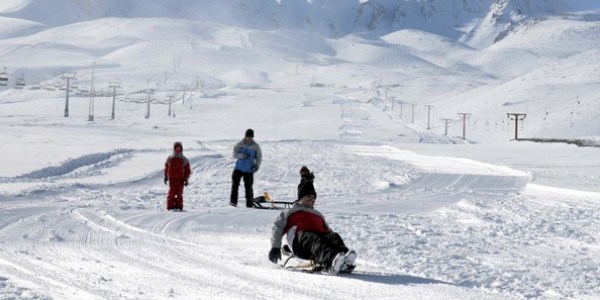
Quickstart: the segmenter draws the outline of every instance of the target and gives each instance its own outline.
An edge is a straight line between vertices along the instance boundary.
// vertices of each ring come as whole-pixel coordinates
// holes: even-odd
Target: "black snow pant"
[[[253,172],[243,172],[239,170],[234,170],[232,176],[232,186],[231,190],[230,203],[231,203],[237,206],[238,200],[238,191],[241,179],[243,178],[244,183],[246,203],[246,207],[252,207],[253,193]]]
[[[309,231],[301,231],[297,233],[292,246],[295,255],[303,259],[311,260],[316,264],[322,265],[326,268],[330,267],[335,256],[340,252],[345,253],[349,250],[345,245],[340,235],[334,232],[328,233],[324,233]]]

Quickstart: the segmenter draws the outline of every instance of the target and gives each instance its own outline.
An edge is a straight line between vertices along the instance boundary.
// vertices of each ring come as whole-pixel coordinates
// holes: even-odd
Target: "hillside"
[[[517,126],[519,137],[580,138],[600,143],[600,6],[597,1],[545,0],[368,0],[260,0],[0,0],[0,80],[0,125],[0,299],[353,299],[598,299],[600,254],[597,234],[600,230],[600,155],[598,148],[513,141],[516,123],[506,113],[528,114]],[[281,210],[263,210],[229,206],[233,165],[232,148],[251,127],[264,155],[259,171],[254,173],[253,196],[269,192],[275,200],[294,201],[301,165],[307,165],[316,175],[317,208],[358,255],[355,274],[335,276],[288,271],[268,261],[272,223]],[[182,142],[193,173],[184,192],[184,212],[165,210],[164,165],[175,141]]]
[[[342,1],[320,0],[311,1],[265,0],[203,1],[200,5],[197,1],[181,0],[168,2],[156,0],[133,0],[118,1],[90,0],[86,1],[64,0],[54,1],[50,11],[44,1],[12,0],[0,6],[0,10],[5,16],[38,22],[53,27],[101,18],[169,18],[215,22],[228,25],[263,30],[298,30],[328,37],[341,37],[350,34],[366,34],[372,36],[379,36],[402,29],[416,29],[430,32],[466,42],[479,48],[488,46],[529,20],[543,17],[560,15],[568,10],[568,5],[561,0],[547,0],[531,2],[523,0],[477,0],[457,1],[437,0],[423,1],[417,0],[407,1],[381,0],[359,1]]]
[[[123,100],[142,101],[148,97],[141,92],[158,85],[164,91],[182,90],[182,85],[203,86],[205,95],[223,95],[227,87],[277,88],[290,83],[328,85],[365,91],[360,97],[366,100],[372,97],[395,97],[394,107],[413,105],[417,129],[434,126],[438,134],[444,131],[440,119],[453,119],[453,126],[459,126],[457,113],[470,112],[476,140],[490,138],[489,131],[505,131],[501,139],[509,138],[510,126],[506,113],[527,113],[528,126],[523,128],[530,137],[568,138],[594,136],[599,121],[598,94],[589,86],[598,80],[598,15],[593,12],[567,13],[569,6],[561,1],[537,1],[535,5],[527,5],[528,1],[461,1],[461,6],[448,1],[408,1],[395,5],[395,1],[374,0],[361,3],[322,1],[297,2],[287,1],[209,1],[199,5],[184,1],[54,1],[51,10],[44,1],[11,0],[1,5],[0,29],[0,66],[5,66],[10,74],[9,88],[22,76],[30,85],[46,86],[65,85],[60,76],[66,72],[76,72],[80,86],[90,87],[92,63],[96,62],[95,75],[103,90],[109,82],[122,81]],[[2,98],[16,100],[27,96],[27,91],[7,90]],[[427,126],[426,104],[436,106]]]

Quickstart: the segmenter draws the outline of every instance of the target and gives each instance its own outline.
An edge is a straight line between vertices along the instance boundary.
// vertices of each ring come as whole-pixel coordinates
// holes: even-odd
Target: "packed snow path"
[[[598,271],[600,253],[596,237],[600,224],[593,216],[600,211],[597,194],[548,189],[540,186],[526,186],[527,173],[467,160],[421,156],[389,146],[346,144],[338,142],[283,141],[263,143],[265,163],[256,177],[255,192],[269,191],[277,200],[290,200],[295,194],[298,164],[287,159],[292,154],[311,167],[317,176],[318,206],[326,215],[330,223],[359,254],[357,274],[335,277],[284,271],[267,261],[271,223],[279,211],[227,207],[232,162],[228,157],[232,141],[199,144],[186,152],[192,163],[194,174],[185,195],[185,213],[164,212],[165,188],[162,184],[161,164],[163,153],[149,149],[92,154],[22,176],[2,179],[5,187],[0,213],[0,272],[5,278],[2,285],[20,287],[6,290],[33,298],[78,299],[156,299],[173,297],[185,299],[232,298],[242,299],[365,298],[396,298],[400,295],[418,295],[425,298],[448,299],[466,297],[472,299],[524,297],[580,297],[600,294],[594,279]],[[127,175],[118,169],[133,167],[141,172]],[[152,161],[153,168],[145,168],[148,159]]]

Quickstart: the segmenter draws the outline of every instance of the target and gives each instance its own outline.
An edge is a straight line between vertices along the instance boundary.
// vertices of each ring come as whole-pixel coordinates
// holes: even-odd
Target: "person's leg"
[[[333,232],[326,235],[325,238],[330,246],[331,248],[335,249],[336,252],[344,254],[342,266],[341,264],[339,271],[342,272],[351,272],[354,268],[354,263],[357,257],[357,255],[355,251],[349,249],[344,243],[340,235],[335,232]]]
[[[167,197],[167,210],[173,209],[175,205],[175,195],[176,191],[175,184],[173,180],[169,180],[169,189]]]
[[[309,246],[313,243],[309,240],[312,238],[312,233],[300,234],[303,232],[300,232],[293,241],[293,245],[290,245],[294,254],[299,258],[307,260],[313,260],[314,257]]]
[[[230,204],[237,206],[238,198],[238,191],[240,183],[242,176],[243,175],[241,171],[235,170],[234,170],[232,174],[232,184],[230,200]]]
[[[176,191],[175,208],[182,210],[183,210],[183,191],[184,187],[183,183],[183,179],[179,179],[177,180]]]
[[[252,208],[253,192],[253,173],[249,172],[245,172],[244,171],[243,176],[245,191],[246,207],[250,208],[251,206]]]
[[[310,257],[314,262],[328,268],[330,267],[333,260],[340,251],[332,246],[327,239],[325,234],[307,231],[302,231],[298,233],[296,240],[298,241],[294,251],[298,250],[304,257]]]
[[[328,245],[336,251],[345,253],[349,250],[345,245],[343,241],[343,240],[339,234],[335,232],[331,232],[331,233],[325,235],[325,238]]]

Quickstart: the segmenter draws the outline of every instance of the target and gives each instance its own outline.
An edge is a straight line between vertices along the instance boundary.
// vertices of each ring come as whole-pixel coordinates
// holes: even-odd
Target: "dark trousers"
[[[237,205],[238,201],[238,191],[241,179],[243,178],[244,183],[246,203],[246,207],[252,207],[253,191],[253,172],[243,172],[238,170],[234,170],[232,176],[232,186],[231,191],[230,202]]]
[[[323,233],[308,231],[301,231],[297,233],[292,246],[295,255],[303,259],[312,260],[315,264],[319,264],[327,268],[329,268],[336,255],[341,252],[345,253],[349,250],[345,245],[341,237],[336,232],[327,233]]]

